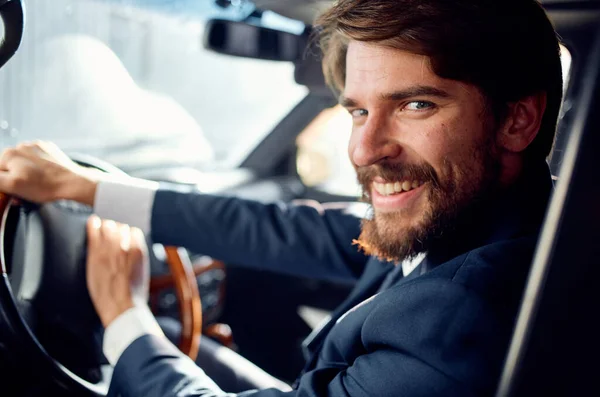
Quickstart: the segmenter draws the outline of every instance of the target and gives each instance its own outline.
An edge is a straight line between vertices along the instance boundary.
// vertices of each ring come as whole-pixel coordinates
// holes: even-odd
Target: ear
[[[541,92],[525,97],[518,101],[509,104],[508,114],[502,127],[497,136],[497,142],[499,147],[514,153],[519,153],[523,151],[528,147],[538,134],[546,107],[547,97],[545,92]]]

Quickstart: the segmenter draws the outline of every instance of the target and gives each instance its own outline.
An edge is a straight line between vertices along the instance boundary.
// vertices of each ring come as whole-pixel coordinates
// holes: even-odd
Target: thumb
[[[147,244],[143,233],[137,228],[131,228],[131,252],[135,252],[139,255],[133,255],[132,259],[135,259],[135,263],[132,264],[132,272],[131,285],[132,297],[136,305],[146,305],[149,298],[150,270],[150,263]]]

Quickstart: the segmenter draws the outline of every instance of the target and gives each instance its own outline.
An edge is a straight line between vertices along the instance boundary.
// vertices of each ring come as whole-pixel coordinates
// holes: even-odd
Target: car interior
[[[331,0],[0,0],[0,149],[36,139],[53,141],[81,165],[103,172],[148,179],[189,188],[261,201],[344,203],[360,213],[366,207],[358,201],[360,190],[346,152],[351,120],[324,82],[312,22]],[[600,179],[595,174],[600,162],[594,148],[600,146],[600,0],[542,0],[561,40],[565,94],[553,151],[548,160],[555,185],[496,396],[593,395],[600,393],[596,378],[600,329],[596,320],[600,255]],[[39,206],[0,195],[0,396],[105,396],[111,372],[101,351],[101,329],[85,287],[85,222],[93,209],[66,200]],[[149,242],[151,263],[150,306],[168,337],[186,354],[193,356],[202,342],[199,334],[232,349],[280,379],[292,383],[304,365],[302,342],[351,290],[353,285],[320,281],[250,269],[178,247],[166,247]]]

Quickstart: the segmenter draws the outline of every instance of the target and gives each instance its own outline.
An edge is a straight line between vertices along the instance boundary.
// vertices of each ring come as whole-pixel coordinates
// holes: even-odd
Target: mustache
[[[363,192],[367,193],[375,177],[379,177],[387,181],[397,181],[406,180],[413,181],[430,182],[434,188],[440,188],[439,178],[434,168],[430,165],[426,163],[418,164],[405,164],[384,163],[363,167],[357,167],[356,171],[359,184],[363,187]]]

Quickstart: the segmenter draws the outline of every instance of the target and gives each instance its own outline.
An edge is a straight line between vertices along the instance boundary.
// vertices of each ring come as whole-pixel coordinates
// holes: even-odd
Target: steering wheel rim
[[[195,361],[198,355],[200,339],[202,327],[202,307],[196,277],[192,269],[191,261],[186,251],[177,247],[165,246],[166,259],[173,277],[175,290],[179,305],[180,319],[182,326],[179,348],[182,352]]]
[[[92,383],[82,378],[55,359],[42,345],[23,316],[17,304],[18,300],[13,293],[9,278],[6,254],[7,230],[7,221],[9,212],[15,205],[15,200],[10,196],[0,192],[0,213],[2,220],[0,227],[0,315],[4,317],[4,322],[8,329],[21,343],[19,348],[25,350],[30,358],[42,366],[43,373],[49,373],[51,378],[60,385],[70,390],[82,389],[101,396],[106,395],[108,388],[108,380],[104,375],[99,383]],[[199,293],[195,275],[191,269],[190,261],[187,251],[173,247],[165,247],[167,254],[167,260],[174,281],[176,294],[179,301],[180,314],[182,323],[182,335],[180,345],[182,352],[195,359],[198,351],[201,328],[201,319],[202,313]],[[122,175],[126,175],[121,171],[100,161],[88,157],[75,159],[78,163],[107,172],[117,172]]]
[[[101,396],[107,395],[108,384],[104,382],[94,384],[80,377],[52,357],[38,340],[33,331],[22,316],[17,305],[17,301],[13,293],[7,269],[6,252],[4,243],[6,235],[5,234],[8,211],[15,202],[11,196],[0,192],[0,211],[1,217],[0,238],[0,313],[4,319],[4,325],[9,327],[13,334],[22,343],[21,348],[26,351],[29,357],[40,366],[43,371],[48,371],[53,374],[52,378],[56,380],[62,386],[68,389],[79,387]]]

